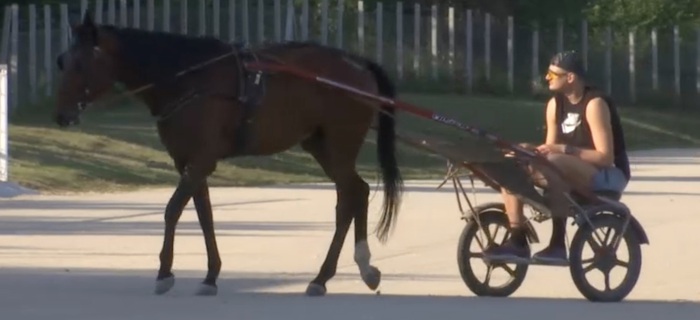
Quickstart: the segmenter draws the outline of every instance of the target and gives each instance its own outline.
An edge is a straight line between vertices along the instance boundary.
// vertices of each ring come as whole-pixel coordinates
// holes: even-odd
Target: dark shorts
[[[594,191],[613,191],[621,193],[624,191],[628,183],[628,181],[622,171],[616,167],[609,167],[600,170],[594,175],[592,183],[592,187]]]

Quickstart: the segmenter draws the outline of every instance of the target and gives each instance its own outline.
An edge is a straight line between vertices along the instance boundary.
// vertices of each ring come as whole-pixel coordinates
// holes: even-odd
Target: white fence
[[[383,1],[369,7],[361,0],[75,0],[56,5],[13,5],[5,7],[0,54],[0,62],[8,65],[9,106],[11,111],[28,104],[38,104],[51,98],[54,89],[56,73],[55,56],[70,45],[69,25],[78,21],[86,8],[95,14],[96,22],[154,30],[220,37],[225,40],[247,42],[254,45],[265,41],[312,40],[339,47],[374,58],[385,66],[405,90],[435,90],[459,92],[531,93],[536,91],[549,57],[556,49],[573,48],[584,52],[591,77],[616,98],[625,102],[652,101],[656,98],[696,105],[700,97],[700,29],[676,27],[671,30],[654,30],[644,34],[634,31],[606,30],[594,33],[585,21],[575,22],[561,20],[552,28],[542,28],[514,17],[500,19],[480,11],[434,5],[426,7],[411,1]]]
[[[8,119],[9,121],[7,97],[7,65],[3,64],[0,67],[0,183],[9,181],[9,148],[8,144],[9,136]]]

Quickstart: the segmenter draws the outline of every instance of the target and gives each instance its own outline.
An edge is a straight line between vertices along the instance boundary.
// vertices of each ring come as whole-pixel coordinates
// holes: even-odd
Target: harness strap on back
[[[253,61],[260,61],[257,55],[248,50],[240,50],[236,57],[238,57],[239,77],[238,81],[239,85],[237,99],[242,108],[242,114],[235,131],[235,138],[233,155],[245,155],[249,153],[252,139],[252,128],[255,108],[259,105],[265,93],[265,88],[262,71],[251,71],[245,68],[243,64]]]

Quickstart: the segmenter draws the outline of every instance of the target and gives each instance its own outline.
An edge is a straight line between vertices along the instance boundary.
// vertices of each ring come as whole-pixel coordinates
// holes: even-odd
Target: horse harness
[[[266,90],[263,71],[259,70],[252,71],[244,67],[246,63],[253,61],[257,62],[261,59],[250,49],[244,48],[244,44],[235,42],[232,46],[234,51],[232,54],[237,57],[236,62],[239,70],[238,75],[238,89],[235,95],[231,95],[218,93],[203,93],[193,89],[181,96],[180,99],[170,103],[164,108],[165,112],[158,116],[158,122],[163,122],[169,118],[181,109],[199,98],[215,96],[219,96],[229,99],[236,99],[242,108],[242,114],[239,121],[236,126],[233,156],[239,156],[248,154],[251,138],[251,132],[253,121],[255,108],[260,104]]]

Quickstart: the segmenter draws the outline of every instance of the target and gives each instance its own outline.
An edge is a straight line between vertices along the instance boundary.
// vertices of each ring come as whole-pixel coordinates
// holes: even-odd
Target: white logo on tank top
[[[573,132],[581,123],[580,115],[577,113],[567,113],[567,115],[566,119],[562,122],[561,126],[563,133],[567,134]]]

